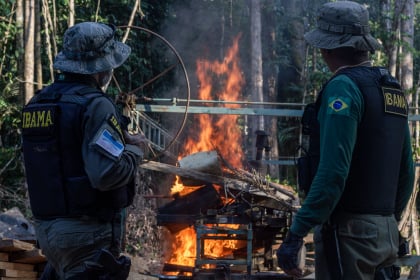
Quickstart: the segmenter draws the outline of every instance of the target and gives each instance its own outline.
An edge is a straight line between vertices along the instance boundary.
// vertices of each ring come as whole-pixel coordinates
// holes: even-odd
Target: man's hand
[[[302,277],[303,275],[302,270],[298,266],[299,254],[301,249],[303,245],[303,237],[298,236],[289,231],[286,237],[280,247],[276,253],[279,267],[287,274],[296,277]]]
[[[144,148],[147,143],[147,139],[144,135],[140,134],[131,134],[127,132],[129,131],[123,130],[123,134],[125,142],[128,144],[135,145],[139,147],[144,149]]]

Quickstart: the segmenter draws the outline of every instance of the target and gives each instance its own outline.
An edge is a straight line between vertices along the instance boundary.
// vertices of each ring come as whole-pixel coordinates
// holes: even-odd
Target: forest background
[[[266,108],[274,108],[281,103],[283,108],[302,109],[304,104],[314,101],[317,92],[331,74],[321,58],[317,50],[307,45],[303,39],[303,34],[315,27],[316,11],[326,0],[107,0],[0,0],[0,162],[0,209],[4,210],[16,206],[30,217],[21,152],[20,118],[22,106],[40,89],[54,80],[53,59],[61,49],[63,33],[68,27],[83,21],[94,21],[110,23],[120,27],[118,36],[133,48],[133,52],[128,61],[116,71],[108,93],[116,97],[120,91],[131,92],[134,88],[136,97],[161,98],[188,98],[186,89],[190,86],[192,99],[196,99],[200,83],[196,75],[197,68],[201,60],[225,62],[231,48],[238,41],[237,62],[240,68],[243,81],[238,89],[241,100],[267,103]],[[418,114],[420,88],[420,1],[410,0],[365,0],[356,2],[366,5],[370,13],[371,32],[382,44],[383,48],[372,56],[373,64],[387,67],[400,81],[410,105],[410,114],[414,116]],[[243,145],[248,159],[255,158],[255,131],[261,130],[270,134],[270,158],[277,160],[286,159],[293,160],[300,140],[300,118],[288,116],[257,116],[241,118],[238,123],[244,135]],[[294,165],[269,165],[270,178],[296,186],[296,169]],[[415,160],[419,154],[420,129],[418,121],[411,121]],[[151,114],[159,123],[174,133],[179,126],[157,114]],[[172,48],[179,54],[188,74],[189,86],[182,77],[182,69]],[[139,26],[163,36],[163,40],[149,32],[126,26]],[[409,223],[417,223],[417,215],[411,215]],[[223,87],[225,82],[216,78],[217,87]],[[179,141],[186,137],[188,129],[184,129]],[[194,122],[189,116],[186,126]]]

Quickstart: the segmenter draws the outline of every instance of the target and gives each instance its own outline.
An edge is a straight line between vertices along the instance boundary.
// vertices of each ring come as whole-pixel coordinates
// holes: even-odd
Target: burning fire
[[[216,148],[223,158],[227,160],[233,167],[241,167],[244,155],[241,145],[242,143],[241,133],[239,129],[237,115],[224,115],[218,116],[201,114],[196,116],[194,131],[199,132],[198,136],[190,138],[187,142],[185,150],[185,155],[197,152],[214,150]],[[200,100],[209,100],[238,101],[244,81],[239,65],[238,50],[239,52],[239,36],[237,36],[223,61],[211,61],[203,59],[198,60],[196,64],[197,68],[197,76],[200,84],[199,97]],[[196,234],[194,229],[191,227],[178,232],[173,243],[173,253],[169,263],[187,266],[194,266],[194,262],[196,257]],[[232,249],[236,248],[237,240],[206,240],[204,242],[204,254],[208,257],[224,257],[232,254]],[[177,180],[171,190],[172,194],[178,192],[183,196],[185,189],[177,176]],[[240,105],[232,104],[226,104],[225,107],[236,108]],[[240,225],[224,225],[224,226],[237,229]]]
[[[185,154],[190,154],[196,152],[214,150],[215,146],[223,158],[227,159],[231,165],[238,167],[241,166],[244,155],[241,147],[242,141],[238,125],[238,115],[227,115],[219,116],[202,114],[196,116],[196,125],[193,129],[201,134],[196,138],[190,138],[186,145]],[[196,64],[197,68],[197,76],[200,84],[199,97],[200,100],[209,100],[238,101],[244,81],[238,62],[239,36],[235,38],[232,46],[228,51],[226,56],[223,61],[210,61],[202,59],[198,60]],[[236,108],[240,105],[234,104],[226,104],[225,107]]]

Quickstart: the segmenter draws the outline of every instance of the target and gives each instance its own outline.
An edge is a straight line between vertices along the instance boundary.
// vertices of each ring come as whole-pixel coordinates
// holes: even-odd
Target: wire
[[[124,28],[135,29],[140,30],[153,35],[160,39],[161,40],[172,50],[180,64],[182,68],[185,80],[187,87],[187,98],[185,107],[185,111],[183,117],[182,123],[177,132],[173,138],[163,151],[159,153],[163,154],[175,143],[177,139],[180,135],[185,126],[187,118],[187,114],[189,106],[190,98],[191,93],[190,84],[187,71],[184,63],[181,57],[173,45],[162,36],[161,35],[146,28],[138,26],[124,25],[122,26],[118,26],[118,28]]]

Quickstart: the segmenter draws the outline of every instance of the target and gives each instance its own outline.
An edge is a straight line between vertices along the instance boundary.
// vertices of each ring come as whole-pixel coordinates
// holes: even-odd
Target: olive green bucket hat
[[[374,52],[375,50],[380,49],[381,46],[377,40],[371,36],[369,25],[369,14],[366,8],[360,4],[350,1],[338,1],[323,4],[318,12],[317,21],[317,28],[305,34],[304,37],[309,44],[318,48],[327,49],[334,49],[344,47],[352,47],[358,50]]]
[[[63,40],[63,50],[55,57],[54,68],[65,72],[84,74],[92,74],[110,70],[119,67],[127,59],[131,52],[131,48],[127,45],[114,39],[115,30],[115,26],[94,22],[84,22],[75,25],[66,30]]]

